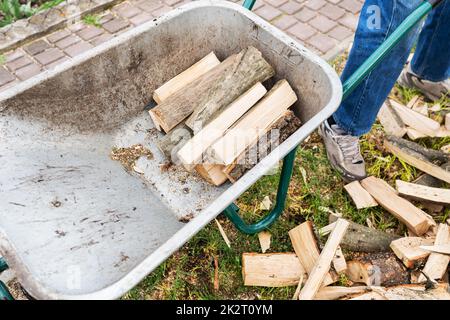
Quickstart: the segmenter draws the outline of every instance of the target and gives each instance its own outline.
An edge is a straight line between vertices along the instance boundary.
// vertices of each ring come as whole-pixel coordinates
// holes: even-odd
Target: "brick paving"
[[[165,13],[174,8],[189,2],[191,0],[127,0],[100,14],[100,27],[87,25],[82,22],[77,22],[16,49],[5,53],[3,63],[0,67],[0,91],[4,90],[36,75],[43,71],[48,70],[128,30]],[[358,20],[358,15],[364,0],[257,0],[253,10],[258,15],[285,32],[314,52],[327,59],[338,53],[347,47],[352,39]],[[243,1],[232,0],[238,3]]]

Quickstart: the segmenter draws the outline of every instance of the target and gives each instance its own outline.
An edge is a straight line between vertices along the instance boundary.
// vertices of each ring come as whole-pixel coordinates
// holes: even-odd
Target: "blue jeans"
[[[420,23],[414,28],[370,74],[340,106],[333,116],[336,123],[349,134],[359,136],[370,131],[380,108],[390,92],[400,74],[420,31],[414,56],[411,65],[412,71],[423,79],[437,82],[449,78],[450,74],[450,0],[445,0],[428,15],[422,28]],[[422,1],[416,0],[366,0],[362,9],[358,26],[356,31],[354,43],[341,78],[343,83],[396,28]],[[374,10],[379,10],[379,24],[374,23]]]

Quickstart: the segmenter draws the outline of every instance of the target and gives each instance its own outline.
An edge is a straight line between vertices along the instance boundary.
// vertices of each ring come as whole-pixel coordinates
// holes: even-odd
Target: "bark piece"
[[[266,134],[271,127],[278,119],[282,117],[287,110],[298,98],[286,80],[279,80],[258,104],[254,107],[227,132],[224,136],[214,143],[211,147],[213,157],[221,164],[228,165],[232,164],[248,147],[257,142],[260,137]]]
[[[297,285],[301,277],[306,278],[306,274],[295,253],[273,253],[269,254],[243,253],[242,258],[242,270],[244,282],[244,285],[249,286],[283,287]]]
[[[332,260],[335,255],[337,247],[338,247],[346,231],[349,224],[346,220],[342,219],[338,219],[336,224],[327,241],[318,259],[316,264],[313,269],[309,274],[304,286],[300,292],[299,300],[312,300],[322,285],[329,271]]]
[[[360,185],[359,181],[354,181],[344,186],[345,189],[352,199],[358,209],[360,209],[378,206],[378,204],[368,192]]]
[[[373,177],[368,177],[361,182],[361,184],[376,200],[379,204],[403,223],[417,235],[421,235],[427,232],[430,227],[436,223],[424,212],[405,199],[398,196],[391,189],[386,187],[386,183],[380,179]]]
[[[163,129],[167,133],[192,114],[186,123],[196,133],[211,120],[211,116],[227,106],[252,86],[258,82],[262,82],[274,75],[274,70],[263,58],[258,50],[253,47],[249,47],[240,52],[229,57],[217,66],[184,87],[183,89],[176,92],[156,107],[150,110],[152,116]],[[194,121],[198,121],[195,129],[194,126]]]
[[[180,149],[191,139],[192,133],[189,128],[184,125],[185,124],[180,124],[170,132],[162,137],[161,139],[157,141],[157,146],[167,159],[170,163],[178,164],[179,160],[177,154]]]
[[[433,252],[429,256],[424,268],[422,271],[431,279],[438,280],[442,279],[446,272],[450,261],[450,256]],[[445,224],[439,224],[434,245],[444,245],[450,243],[450,227]],[[418,282],[424,282],[428,279],[422,274],[418,277]]]
[[[153,98],[155,102],[159,104],[173,94],[178,91],[210,70],[220,64],[220,62],[213,51],[206,56],[197,62],[187,69],[165,83],[154,91]]]
[[[409,283],[409,273],[401,262],[396,258],[395,254],[388,252],[384,252],[382,253],[374,253],[355,255],[352,260],[347,261],[347,267],[346,276],[352,281],[356,283],[363,283],[369,286],[377,285],[380,286],[391,286],[401,284]]]

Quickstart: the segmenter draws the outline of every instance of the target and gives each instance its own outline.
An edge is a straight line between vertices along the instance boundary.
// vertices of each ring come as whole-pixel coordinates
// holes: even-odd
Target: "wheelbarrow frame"
[[[343,84],[343,100],[347,98],[359,85],[391,51],[411,29],[435,7],[440,4],[443,0],[429,0],[424,2],[407,17],[399,26],[380,46]],[[275,206],[266,216],[259,221],[253,224],[248,224],[238,215],[239,207],[233,203],[228,207],[223,212],[233,223],[239,231],[248,234],[255,234],[267,228],[276,221],[284,210],[288,190],[293,170],[296,152],[298,147],[296,147],[284,158],[278,187]],[[256,1],[257,0],[245,0],[243,6],[251,11]]]

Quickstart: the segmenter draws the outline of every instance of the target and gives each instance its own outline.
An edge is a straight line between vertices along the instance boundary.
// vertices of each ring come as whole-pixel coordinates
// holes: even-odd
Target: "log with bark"
[[[396,258],[395,254],[388,252],[384,252],[382,253],[374,253],[354,254],[352,260],[347,262],[347,269],[346,274],[350,280],[356,283],[363,283],[369,286],[377,285],[378,286],[392,286],[402,284],[410,283],[410,274],[402,263]]]
[[[266,135],[260,138],[257,143],[249,148],[237,159],[236,163],[226,167],[223,171],[230,181],[234,183],[248,171],[252,168],[275,148],[283,142],[301,126],[301,120],[291,111],[287,111],[282,118],[275,122]]]
[[[287,81],[283,79],[277,82],[261,101],[242,117],[231,129],[226,132],[224,136],[214,143],[211,147],[211,154],[218,164],[230,165],[250,146],[257,142],[260,137],[265,135],[271,127],[278,119],[282,118],[289,107],[297,101],[297,96]]]
[[[431,161],[449,162],[449,155],[443,152],[439,151],[426,149],[415,143],[394,137],[391,136],[386,138],[384,144],[387,149],[396,156],[404,161],[420,170],[448,183],[450,183],[450,172],[443,169]]]
[[[344,249],[351,251],[360,252],[380,252],[389,251],[391,242],[399,238],[399,236],[391,234],[378,230],[374,229],[349,221],[349,226],[345,235],[341,242],[340,246]],[[338,220],[334,216],[331,220],[335,219]]]
[[[268,79],[274,75],[274,70],[262,56],[260,51],[253,47],[248,47],[240,52],[229,57],[217,66],[202,75],[198,78],[170,96],[164,101],[156,107],[150,110],[152,118],[156,120],[161,128],[167,133],[188,117],[186,124],[189,127],[196,133],[219,113],[243,93],[258,82],[262,82]]]

